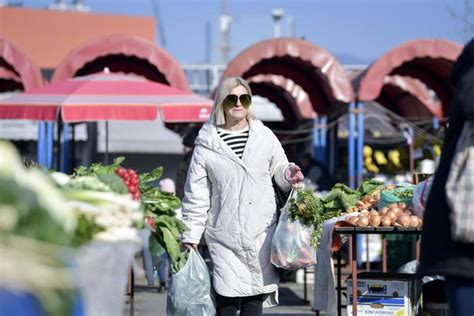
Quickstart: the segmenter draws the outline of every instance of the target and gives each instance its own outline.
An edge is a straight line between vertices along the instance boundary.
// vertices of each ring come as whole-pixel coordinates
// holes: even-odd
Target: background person
[[[426,204],[421,242],[421,252],[419,274],[424,275],[440,274],[446,276],[446,288],[450,309],[452,315],[474,315],[474,243],[454,241],[451,234],[451,210],[447,203],[446,184],[450,172],[457,143],[466,122],[474,119],[469,113],[474,113],[474,40],[471,40],[466,46],[453,67],[452,82],[455,87],[450,115],[449,124],[444,141],[442,152],[438,168],[434,176],[429,196]],[[471,192],[462,192],[468,196],[474,195],[474,187],[470,187]],[[471,226],[473,215],[465,220],[471,220]],[[470,204],[469,209],[473,210],[474,206]],[[467,163],[474,164],[474,160]],[[474,173],[468,176],[474,177]]]
[[[183,233],[183,246],[195,250],[204,231],[213,264],[213,285],[216,292],[217,315],[236,315],[240,303],[241,315],[261,315],[263,305],[270,306],[277,304],[277,290],[278,276],[275,268],[270,261],[270,247],[277,220],[275,196],[272,184],[272,176],[280,188],[287,192],[294,185],[298,185],[304,180],[299,166],[289,163],[281,145],[276,136],[260,121],[255,118],[251,110],[251,91],[249,85],[241,78],[232,77],[224,80],[218,89],[210,120],[204,124],[197,137],[185,187],[185,196],[183,202],[183,222],[190,230]]]
[[[183,148],[183,153],[184,155],[182,160],[179,165],[177,173],[176,186],[176,196],[182,200],[184,197],[184,188],[188,171],[192,156],[194,148],[194,143],[196,138],[198,134],[198,130],[192,126],[188,131],[184,134],[182,142]]]

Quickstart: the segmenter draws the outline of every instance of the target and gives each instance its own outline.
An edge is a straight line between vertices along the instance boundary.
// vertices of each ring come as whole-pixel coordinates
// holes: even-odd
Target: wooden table
[[[382,235],[391,234],[416,234],[416,259],[419,260],[419,239],[421,232],[421,228],[386,227],[379,227],[375,228],[371,227],[339,227],[334,229],[334,232],[339,235],[349,235],[349,260],[351,264],[352,284],[352,297],[353,315],[357,316],[357,239],[357,235],[366,234],[378,234]],[[337,294],[338,316],[341,316],[342,311],[341,296],[341,251],[337,251]],[[383,237],[382,246],[382,272],[386,272],[386,241]],[[348,301],[349,303],[349,295],[347,295]]]

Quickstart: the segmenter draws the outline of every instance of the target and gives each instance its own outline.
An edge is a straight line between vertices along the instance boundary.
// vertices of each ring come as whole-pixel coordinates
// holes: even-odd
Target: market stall
[[[67,123],[82,122],[104,120],[155,120],[159,112],[165,122],[203,122],[209,117],[212,101],[203,97],[156,82],[149,81],[142,77],[116,73],[112,73],[106,68],[103,73],[96,74],[59,81],[43,87],[35,88],[0,101],[0,118],[31,119],[58,122],[57,134],[57,140],[62,142],[62,150],[57,149],[56,169],[64,171],[68,170],[69,152],[69,131]],[[47,148],[47,155],[52,156],[52,147]]]
[[[128,271],[136,252],[142,247],[138,232],[147,224],[153,232],[152,239],[159,248],[169,254],[174,263],[179,260],[179,234],[186,228],[176,217],[176,211],[181,205],[179,199],[158,189],[153,183],[162,175],[162,167],[139,175],[133,170],[121,167],[122,159],[116,159],[112,165],[93,164],[89,167],[79,167],[70,175],[56,172],[48,173],[35,163],[24,166],[12,144],[1,141],[0,147],[0,215],[2,219],[0,227],[0,247],[2,251],[2,265],[0,283],[0,297],[3,302],[0,306],[0,315],[42,314],[55,315],[119,315],[123,310]]]

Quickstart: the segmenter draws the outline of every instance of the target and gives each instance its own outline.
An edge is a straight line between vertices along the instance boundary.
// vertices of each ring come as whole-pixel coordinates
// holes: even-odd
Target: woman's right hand
[[[197,250],[197,244],[189,243],[183,243],[183,245],[186,249],[193,250]]]

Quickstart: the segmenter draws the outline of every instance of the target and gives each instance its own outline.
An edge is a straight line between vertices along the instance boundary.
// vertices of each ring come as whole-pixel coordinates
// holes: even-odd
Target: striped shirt
[[[245,129],[234,131],[225,130],[220,128],[217,129],[217,133],[221,138],[234,152],[239,158],[242,158],[243,153],[249,134],[249,129],[248,125]]]

